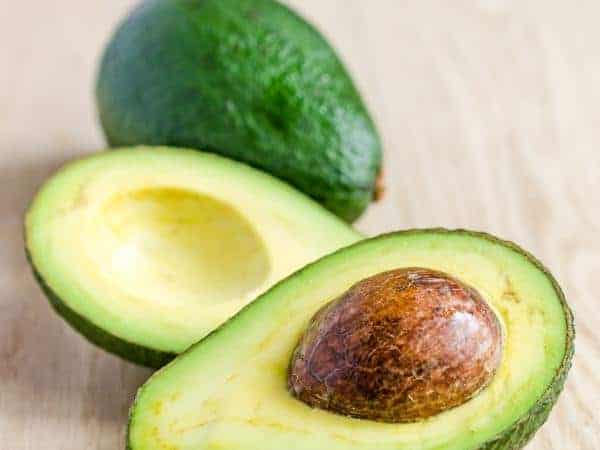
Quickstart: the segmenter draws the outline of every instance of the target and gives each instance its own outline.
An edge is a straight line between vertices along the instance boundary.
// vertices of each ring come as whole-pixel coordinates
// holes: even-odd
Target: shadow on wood
[[[150,371],[125,362],[89,344],[56,315],[35,282],[25,258],[23,236],[23,217],[28,204],[43,181],[65,162],[75,156],[75,152],[67,153],[53,150],[47,150],[46,155],[63,154],[62,158],[44,159],[0,167],[0,177],[7,188],[0,191],[0,204],[12,213],[0,218],[0,264],[3,269],[0,275],[0,378],[2,385],[0,392],[0,407],[3,416],[17,423],[27,423],[32,427],[38,422],[51,422],[56,424],[56,429],[72,429],[75,434],[81,421],[96,424],[93,428],[100,436],[109,430],[114,436],[114,428],[123,430],[129,405],[138,387],[149,376]],[[30,408],[32,398],[38,406],[34,409]]]

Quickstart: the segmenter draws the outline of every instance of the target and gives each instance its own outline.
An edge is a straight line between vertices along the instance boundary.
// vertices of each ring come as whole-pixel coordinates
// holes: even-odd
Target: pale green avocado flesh
[[[217,327],[252,299],[282,278],[316,258],[361,239],[360,235],[319,205],[275,178],[244,165],[215,155],[189,150],[145,147],[106,152],[68,164],[44,185],[31,205],[26,218],[26,247],[34,272],[55,308],[76,328],[93,342],[132,361],[151,366],[160,366]]]
[[[128,439],[129,448],[135,450],[351,450],[434,450],[517,449],[522,447],[545,420],[563,385],[572,354],[574,332],[571,313],[556,282],[537,260],[513,244],[479,233],[437,229],[399,232],[360,242],[323,258],[295,273],[269,290],[210,335],[154,375],[140,390],[131,411]],[[497,313],[503,329],[503,357],[497,372],[489,386],[468,402],[420,422],[391,424],[347,417],[307,406],[287,392],[287,373],[291,356],[307,324],[316,311],[360,280],[378,273],[402,267],[424,267],[442,271],[475,288]]]

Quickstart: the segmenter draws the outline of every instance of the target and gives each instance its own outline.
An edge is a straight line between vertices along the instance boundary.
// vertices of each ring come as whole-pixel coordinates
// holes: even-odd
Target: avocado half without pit
[[[482,233],[433,229],[398,232],[362,241],[320,259],[278,283],[209,336],[200,341],[155,375],[140,389],[131,410],[127,445],[134,450],[164,449],[297,450],[429,450],[518,449],[524,446],[545,420],[562,389],[572,358],[574,331],[571,312],[555,279],[534,257],[513,244]]]
[[[280,279],[314,259],[360,239],[360,235],[319,205],[275,178],[244,165],[218,156],[196,151],[164,148],[133,148],[102,153],[68,164],[41,188],[28,211],[25,228],[27,252],[37,277],[56,310],[79,331],[93,342],[127,359],[148,366],[160,366],[213,330],[256,296]]]

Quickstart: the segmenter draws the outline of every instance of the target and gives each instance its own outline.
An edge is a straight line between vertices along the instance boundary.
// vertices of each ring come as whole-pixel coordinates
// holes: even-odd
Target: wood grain
[[[289,2],[316,23],[330,37],[350,67],[380,126],[386,149],[386,196],[359,221],[359,228],[370,234],[401,228],[430,226],[463,227],[485,230],[522,244],[543,260],[561,281],[576,313],[578,331],[575,364],[565,392],[547,423],[528,448],[532,450],[600,450],[600,326],[596,278],[600,272],[600,31],[597,25],[600,4],[594,1],[460,0],[449,2],[426,0],[295,0]],[[127,409],[136,389],[151,372],[121,361],[89,345],[53,314],[33,281],[25,262],[22,243],[22,215],[37,186],[61,163],[74,156],[98,150],[104,146],[95,115],[92,93],[96,61],[113,25],[134,2],[128,0],[35,2],[28,0],[4,5],[0,41],[0,300],[0,449],[114,450],[122,447]]]

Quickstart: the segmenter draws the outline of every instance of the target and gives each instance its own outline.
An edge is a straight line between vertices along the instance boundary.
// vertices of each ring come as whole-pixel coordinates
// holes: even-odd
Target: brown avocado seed
[[[502,349],[502,331],[495,313],[474,289],[443,273],[423,268],[404,268],[381,273],[360,281],[339,297],[326,305],[313,317],[293,354],[289,370],[288,385],[292,394],[308,405],[348,416],[386,422],[413,422],[430,417],[450,408],[461,405],[481,391],[491,380],[500,362]]]

